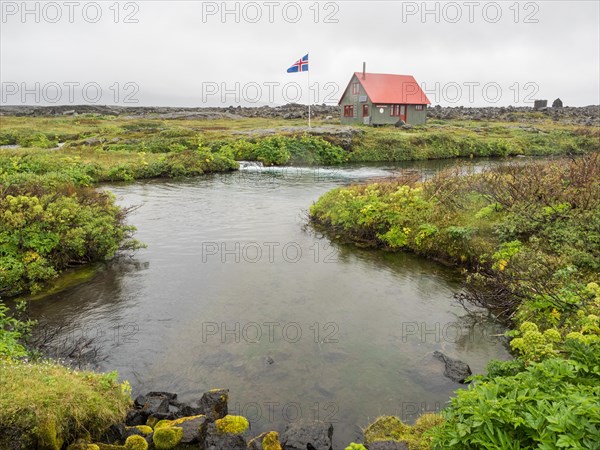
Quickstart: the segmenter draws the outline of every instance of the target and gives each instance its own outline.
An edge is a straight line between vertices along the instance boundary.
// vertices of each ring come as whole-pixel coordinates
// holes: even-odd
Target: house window
[[[415,110],[423,110],[423,105],[415,105]]]
[[[354,116],[353,105],[348,105],[344,106],[344,117],[352,117]]]
[[[406,105],[391,105],[390,112],[390,116],[397,117],[404,116],[406,113]]]
[[[360,92],[359,83],[353,83],[352,92],[354,95],[358,95]]]
[[[362,116],[364,117],[368,117],[369,115],[369,106],[368,104],[364,104],[362,107]]]

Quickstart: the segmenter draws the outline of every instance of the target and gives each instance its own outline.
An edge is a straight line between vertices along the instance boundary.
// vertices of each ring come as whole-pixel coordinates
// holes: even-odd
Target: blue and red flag
[[[305,72],[309,70],[308,59],[308,54],[307,54],[294,63],[291,67],[287,69],[287,73],[290,73]]]

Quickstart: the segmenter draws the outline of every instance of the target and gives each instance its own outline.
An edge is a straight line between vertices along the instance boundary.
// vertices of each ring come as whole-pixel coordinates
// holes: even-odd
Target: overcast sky
[[[61,104],[78,103],[180,106],[278,105],[295,100],[308,102],[307,73],[288,74],[285,69],[305,54],[310,52],[310,78],[315,103],[336,103],[353,72],[362,70],[362,61],[367,61],[367,72],[411,74],[421,84],[433,104],[474,106],[531,105],[532,99],[562,99],[565,105],[580,106],[600,103],[600,10],[598,1],[464,2],[337,1],[333,2],[226,2],[175,1],[97,2],[27,2],[28,14],[23,16],[23,3],[1,0],[2,14],[0,37],[0,76],[2,84],[2,104]]]

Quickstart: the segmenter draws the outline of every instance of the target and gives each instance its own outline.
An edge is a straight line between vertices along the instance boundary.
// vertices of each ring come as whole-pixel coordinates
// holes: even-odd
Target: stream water
[[[461,288],[458,272],[413,255],[364,249],[335,243],[306,227],[308,207],[328,190],[348,183],[392,176],[401,168],[420,171],[424,178],[456,162],[419,162],[393,166],[367,166],[324,169],[298,168],[266,169],[246,164],[240,172],[178,181],[148,181],[106,186],[124,206],[139,205],[127,220],[138,228],[136,237],[149,246],[131,257],[121,257],[102,267],[90,281],[30,303],[30,313],[51,329],[59,329],[64,339],[75,339],[83,334],[95,338],[103,358],[99,363],[100,370],[116,370],[133,385],[134,394],[152,390],[176,391],[182,401],[196,401],[205,390],[223,387],[230,389],[230,410],[248,416],[256,433],[269,429],[282,430],[286,423],[302,417],[333,422],[335,448],[342,448],[360,435],[360,429],[381,414],[394,414],[411,423],[421,412],[441,409],[459,386],[443,376],[443,364],[431,356],[435,349],[467,362],[475,373],[482,371],[488,359],[510,357],[496,335],[502,331],[494,323],[470,321],[452,295]]]

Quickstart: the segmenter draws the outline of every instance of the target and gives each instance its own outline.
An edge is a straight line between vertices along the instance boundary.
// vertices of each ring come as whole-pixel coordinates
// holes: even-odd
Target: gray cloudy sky
[[[434,104],[471,106],[525,104],[536,98],[561,98],[566,105],[580,106],[600,103],[600,10],[598,1],[403,2],[399,1],[272,2],[114,1],[29,2],[25,3],[1,0],[0,75],[2,86],[1,104],[59,104],[80,103],[149,105],[183,106],[276,105],[295,100],[304,104],[308,101],[307,74],[286,74],[286,68],[306,53],[310,52],[310,78],[314,103],[336,103],[353,71],[360,71],[365,60],[369,72],[413,74]]]

